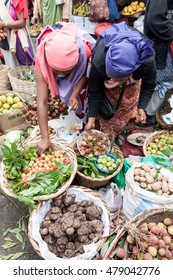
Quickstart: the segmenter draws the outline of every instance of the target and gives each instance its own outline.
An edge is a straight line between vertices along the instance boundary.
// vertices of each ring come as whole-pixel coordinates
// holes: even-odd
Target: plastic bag
[[[138,29],[142,34],[144,31],[144,15],[141,15],[141,17],[140,15],[138,19],[134,21],[134,28]]]
[[[171,161],[172,160],[167,157],[163,155],[153,155],[151,156],[147,156],[143,157],[141,162],[152,162],[158,165],[167,169],[172,172],[173,172],[173,165]]]
[[[120,188],[125,188],[125,175],[128,170],[131,166],[131,165],[127,159],[124,159],[123,167],[113,179],[113,180],[117,185]]]
[[[63,126],[57,130],[57,132],[58,136],[66,141],[66,142],[71,143],[76,139],[79,133],[79,130],[82,129],[83,126],[82,119],[78,118],[75,113],[74,111],[70,111],[67,116],[60,116],[59,123]]]
[[[122,204],[123,200],[121,192],[117,186],[116,184],[112,183],[111,184],[106,187],[108,188],[101,188],[99,191],[103,196],[106,203],[110,211],[111,212],[115,212],[121,209],[122,208]]]

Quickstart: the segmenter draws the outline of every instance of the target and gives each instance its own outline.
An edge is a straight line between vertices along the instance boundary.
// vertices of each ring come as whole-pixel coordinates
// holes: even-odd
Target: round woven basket
[[[71,175],[65,183],[54,193],[39,196],[40,200],[48,200],[53,198],[56,197],[61,194],[70,186],[72,182],[75,177],[77,169],[77,162],[76,155],[72,148],[62,139],[54,136],[54,137],[49,138],[51,139],[51,146],[53,150],[64,150],[66,155],[67,155],[72,164],[72,173]],[[3,193],[7,195],[12,197],[17,198],[17,196],[8,186],[8,181],[6,177],[5,171],[5,167],[3,163],[4,162],[1,162],[0,171],[0,187]],[[37,146],[38,143],[40,139],[40,137],[36,137],[32,138],[30,137],[20,143],[19,143],[18,147],[22,150],[22,147],[28,148],[32,146]],[[37,200],[34,197],[33,200]]]
[[[6,65],[0,64],[0,91],[4,91],[12,89],[11,88],[11,86],[10,81],[8,75],[9,68]]]
[[[124,226],[126,227],[132,223],[135,223],[138,228],[142,223],[146,222],[148,223],[153,221],[157,223],[160,222],[166,218],[168,218],[167,217],[172,219],[173,217],[173,209],[165,208],[160,208],[156,209],[147,209],[142,212],[136,216],[129,222]]]
[[[162,118],[162,115],[170,113],[171,109],[172,109],[170,105],[169,101],[168,101],[171,96],[172,94],[173,96],[173,88],[171,89],[166,92],[164,100],[162,104],[158,110],[157,109],[156,116],[156,120],[159,125],[163,128],[173,128],[173,124],[166,124]]]
[[[34,224],[33,221],[33,216],[39,211],[43,204],[43,202],[40,202],[37,206],[32,212],[29,218],[28,225],[28,237],[30,241],[30,242],[34,249],[37,254],[42,257],[40,250],[39,245],[33,238],[32,233]],[[76,189],[81,191],[81,193],[84,192],[84,193],[89,195],[89,197],[93,196],[95,198],[100,200],[107,213],[110,222],[110,213],[108,207],[103,198],[100,194],[82,186],[71,185],[70,188],[71,189]],[[97,252],[99,251],[107,239],[107,237],[102,237],[97,243]]]
[[[20,79],[20,71],[24,71],[32,69],[33,71],[33,66],[20,66],[13,69],[9,70],[8,74],[13,91],[18,93],[24,100],[27,100],[31,98],[33,94],[36,94],[36,82],[32,82],[26,81]]]
[[[143,223],[156,222],[154,223],[164,222],[162,221],[166,218],[170,218],[173,219],[173,209],[164,208],[160,208],[158,209],[147,209],[142,212],[133,218],[131,221],[124,225],[124,227],[131,235],[135,237],[135,235],[132,229],[131,224],[131,223],[135,224],[137,228]],[[123,259],[127,259],[129,257],[128,248],[128,244],[129,243],[125,242],[124,247],[126,254],[125,258]]]
[[[113,146],[114,150],[117,155],[120,160],[121,158],[121,162],[117,169],[116,168],[115,172],[108,176],[104,178],[92,178],[88,176],[86,176],[82,173],[77,170],[76,177],[80,185],[85,186],[83,187],[93,188],[100,187],[105,185],[109,183],[114,176],[119,173],[123,166],[123,162],[124,158],[122,153],[118,146],[114,145]]]
[[[143,152],[146,157],[147,155],[147,148],[150,143],[155,139],[162,135],[169,135],[170,133],[170,131],[168,130],[159,130],[161,131],[157,131],[155,132],[150,134],[150,136],[148,136],[145,140],[144,144],[143,145]]]
[[[115,249],[119,241],[124,234],[131,233],[129,234],[134,235],[133,233],[133,229],[131,225],[132,223],[136,225],[136,227],[138,227],[143,223],[148,222],[146,223],[153,222],[158,223],[163,221],[165,217],[166,218],[170,218],[173,219],[173,209],[163,208],[155,209],[147,209],[142,212],[134,217],[133,219],[124,224],[124,225],[120,230],[108,249],[103,259],[107,260],[111,258],[110,257]],[[128,244],[125,240],[124,246],[125,254],[124,260],[125,260],[129,257],[128,248]]]

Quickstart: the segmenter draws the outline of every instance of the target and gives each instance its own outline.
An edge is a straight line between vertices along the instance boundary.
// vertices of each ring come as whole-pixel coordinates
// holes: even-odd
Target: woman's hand
[[[41,139],[38,144],[37,147],[37,151],[39,155],[40,155],[45,152],[45,151],[49,149],[50,151],[51,144],[50,139],[43,139],[45,140]]]
[[[1,28],[0,30],[0,41],[5,39],[7,36],[7,35]]]
[[[140,123],[145,124],[146,122],[146,114],[144,110],[142,109],[138,109],[138,111],[136,117],[136,123]]]
[[[31,24],[35,24],[39,22],[38,16],[36,17],[37,16],[33,16],[31,19]]]
[[[78,108],[78,99],[72,95],[69,100],[69,106],[70,106],[72,110],[77,110]]]
[[[92,118],[89,118],[87,123],[85,127],[85,131],[86,130],[94,129],[95,127],[95,122],[96,118],[94,117],[90,117]]]

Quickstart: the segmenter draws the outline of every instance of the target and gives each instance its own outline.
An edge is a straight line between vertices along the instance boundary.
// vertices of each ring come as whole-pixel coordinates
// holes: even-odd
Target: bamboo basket
[[[156,113],[156,120],[159,125],[163,128],[173,128],[173,124],[166,124],[162,118],[162,115],[169,113],[171,110],[170,104],[169,101],[168,101],[171,96],[172,94],[173,96],[173,88],[171,89],[166,92],[164,100],[162,104]]]
[[[42,195],[39,197],[41,201],[44,200],[48,200],[53,198],[56,197],[61,194],[70,186],[72,182],[75,177],[77,169],[77,161],[75,152],[73,150],[63,139],[53,136],[54,137],[50,137],[51,141],[51,146],[53,150],[64,150],[66,155],[67,155],[72,164],[72,173],[71,175],[65,183],[54,193],[49,194],[45,195]],[[17,196],[8,186],[8,180],[6,177],[5,171],[5,167],[2,160],[0,170],[0,185],[2,192],[9,196],[16,198],[17,198]],[[18,147],[22,150],[22,147],[28,148],[32,146],[37,146],[38,142],[40,139],[40,137],[35,137],[31,138],[31,137],[19,143]],[[33,200],[37,200],[34,197]]]
[[[157,222],[155,223],[164,222],[162,221],[166,218],[170,218],[173,219],[173,209],[164,208],[160,208],[158,209],[148,209],[142,212],[138,215],[133,218],[132,221],[129,222],[124,226],[127,231],[137,240],[138,240],[138,232],[135,232],[131,227],[131,223],[134,223],[138,229],[142,223]],[[126,260],[129,256],[128,249],[128,244],[126,241],[124,246],[126,254],[125,258]]]
[[[110,259],[111,254],[112,254],[116,247],[120,239],[123,235],[128,233],[135,237],[136,236],[135,231],[134,231],[132,226],[131,225],[132,223],[136,225],[137,229],[142,223],[148,222],[147,223],[151,222],[155,222],[157,223],[162,222],[165,218],[169,218],[173,219],[173,209],[163,208],[160,208],[156,209],[147,209],[142,212],[134,217],[133,219],[126,223],[118,233],[111,245],[108,249],[103,259],[106,259],[104,260]],[[124,258],[125,260],[129,257],[128,254],[128,243],[125,241],[124,245],[125,253],[126,254]]]
[[[38,255],[42,257],[40,250],[39,245],[34,239],[32,235],[33,227],[34,226],[33,219],[34,215],[40,210],[43,205],[43,202],[40,202],[37,206],[32,212],[29,218],[28,225],[28,237],[31,244],[33,248]],[[88,198],[94,197],[94,199],[96,199],[100,200],[102,204],[102,209],[103,207],[106,212],[109,220],[109,225],[110,223],[110,213],[108,207],[103,198],[99,193],[91,190],[82,186],[71,185],[69,189],[73,190],[78,190],[82,193],[83,192],[86,194],[88,194]],[[99,251],[106,241],[107,240],[107,236],[103,237],[97,242],[97,252]]]
[[[39,33],[40,34],[44,27],[43,26],[41,23],[37,23],[33,25],[31,25],[28,29],[29,33],[31,37],[38,37]]]
[[[6,65],[0,64],[0,91],[2,91],[11,90],[11,86],[10,81],[8,75],[9,68]]]
[[[104,186],[109,183],[114,176],[119,173],[123,166],[123,162],[124,158],[122,153],[118,146],[114,145],[113,146],[114,150],[117,155],[120,160],[121,158],[121,162],[117,169],[116,168],[115,172],[104,178],[99,178],[101,179],[96,178],[92,178],[88,176],[86,176],[82,173],[77,170],[76,177],[80,185],[85,186],[83,187],[94,188]]]
[[[150,136],[148,136],[145,140],[144,144],[143,145],[143,152],[146,157],[147,155],[147,148],[150,143],[155,139],[161,136],[162,135],[168,135],[172,132],[168,130],[159,130],[161,131],[157,131],[155,132],[150,134]]]
[[[36,82],[32,82],[26,81],[21,80],[19,75],[20,71],[25,71],[29,69],[33,69],[33,66],[20,66],[13,69],[9,70],[8,75],[13,91],[18,93],[24,100],[27,100],[31,98],[32,96],[32,95],[36,94]]]

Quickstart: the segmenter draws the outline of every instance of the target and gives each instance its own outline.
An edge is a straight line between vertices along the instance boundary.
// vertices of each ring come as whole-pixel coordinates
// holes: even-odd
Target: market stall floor
[[[37,260],[41,259],[36,253],[33,248],[29,241],[27,234],[27,223],[29,215],[28,208],[22,203],[21,203],[16,199],[7,196],[1,193],[0,196],[0,206],[1,204],[0,219],[0,259],[7,258],[26,260]],[[21,256],[18,258],[19,254]]]

